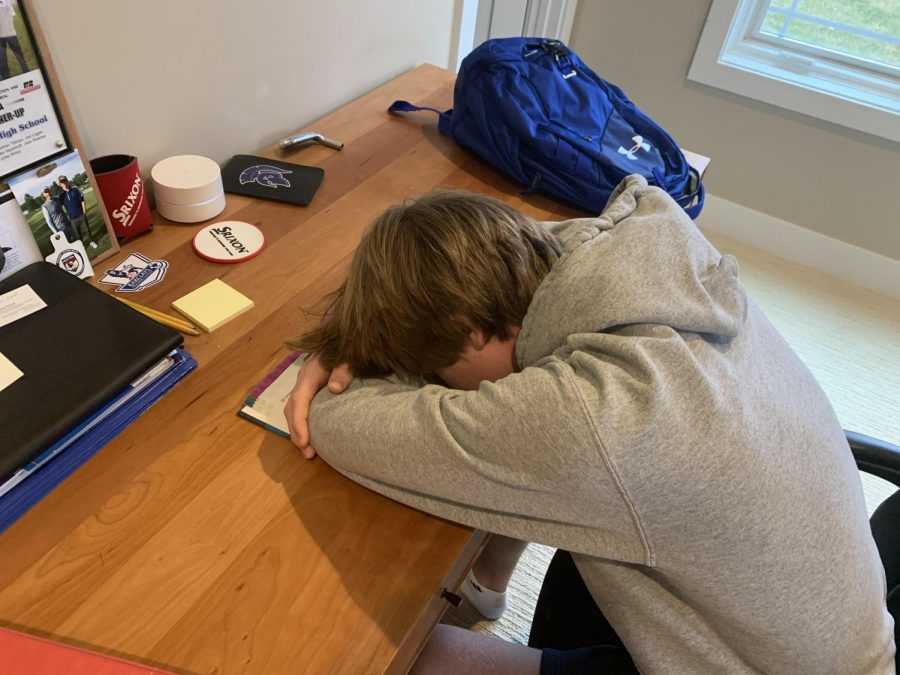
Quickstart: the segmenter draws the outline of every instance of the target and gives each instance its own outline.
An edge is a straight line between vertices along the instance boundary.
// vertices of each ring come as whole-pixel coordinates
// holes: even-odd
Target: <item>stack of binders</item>
[[[183,350],[181,334],[142,315],[85,282],[48,263],[37,262],[0,281],[0,360],[17,372],[0,380],[0,533],[98,451],[196,367],[196,361]]]

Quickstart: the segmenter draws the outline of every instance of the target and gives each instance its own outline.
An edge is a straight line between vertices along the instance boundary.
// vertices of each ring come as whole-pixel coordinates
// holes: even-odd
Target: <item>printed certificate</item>
[[[17,0],[0,0],[0,178],[6,177],[61,153],[71,147],[57,113],[53,95],[48,84],[28,18]]]
[[[30,165],[41,161],[66,149],[67,145],[41,70],[35,70],[0,81],[0,176],[8,176]]]

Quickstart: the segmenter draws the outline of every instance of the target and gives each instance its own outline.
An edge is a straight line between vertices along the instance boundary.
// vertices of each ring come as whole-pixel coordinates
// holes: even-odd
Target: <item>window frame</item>
[[[788,38],[778,41],[756,35],[761,23],[766,0],[713,0],[688,75],[688,79],[900,143],[900,78],[890,66],[863,67],[854,56],[839,60],[827,57],[829,50],[804,44],[794,48],[795,41]]]

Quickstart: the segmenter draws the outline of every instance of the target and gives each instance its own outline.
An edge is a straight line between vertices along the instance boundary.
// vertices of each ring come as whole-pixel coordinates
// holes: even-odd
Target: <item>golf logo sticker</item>
[[[105,275],[99,279],[100,283],[116,286],[116,292],[138,292],[163,280],[168,268],[168,262],[164,260],[152,260],[139,253],[133,253],[120,262],[116,267],[106,270]]]
[[[272,188],[284,187],[291,188],[291,183],[284,175],[293,173],[292,171],[269,165],[255,165],[246,168],[241,173],[239,177],[240,184],[243,184],[255,182],[261,185]]]
[[[193,242],[194,251],[202,258],[211,262],[222,263],[231,263],[242,262],[258,255],[264,246],[265,240],[262,232],[254,225],[239,221],[223,221],[203,227],[195,236]]]

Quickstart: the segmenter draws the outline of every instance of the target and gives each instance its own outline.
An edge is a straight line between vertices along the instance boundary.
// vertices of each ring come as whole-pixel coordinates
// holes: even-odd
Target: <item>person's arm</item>
[[[75,187],[74,188],[77,192],[77,198],[79,201],[82,211],[85,216],[87,215],[87,211],[86,202],[84,198],[83,194],[79,188]]]
[[[46,206],[42,205],[41,207],[43,216],[46,224],[52,233],[56,231],[55,227],[54,227],[50,217],[49,212]]]
[[[337,394],[343,392],[353,380],[353,372],[347,364],[342,364],[333,369],[324,368],[317,358],[306,358],[298,373],[296,384],[285,405],[284,412],[292,442],[299,448],[306,459],[314,459],[317,453],[309,441],[308,418],[311,403],[319,391],[326,387],[333,393]]]
[[[638,527],[609,462],[584,399],[578,377],[568,363],[552,357],[541,367],[529,368],[494,383],[484,382],[477,391],[467,392],[431,385],[420,388],[382,380],[355,381],[342,395],[322,391],[312,404],[309,421],[312,445],[329,464],[359,483],[404,503],[456,521],[523,540],[540,541],[562,547],[631,562],[645,562],[645,553]]]

